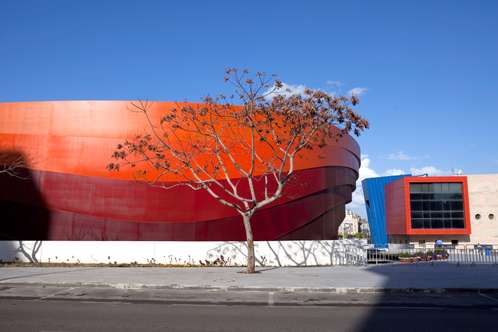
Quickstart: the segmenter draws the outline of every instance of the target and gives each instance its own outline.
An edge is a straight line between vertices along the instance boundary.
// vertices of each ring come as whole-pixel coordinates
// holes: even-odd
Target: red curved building
[[[0,159],[21,158],[29,166],[15,177],[0,173],[0,239],[79,240],[132,240],[233,241],[246,239],[240,215],[232,209],[221,205],[207,193],[182,187],[166,190],[134,180],[131,169],[123,169],[119,172],[108,172],[106,167],[117,144],[129,137],[146,132],[148,127],[142,114],[130,111],[130,101],[56,101],[40,102],[0,103]],[[286,187],[283,197],[255,214],[252,221],[255,240],[305,240],[336,239],[338,227],[344,217],[344,205],[351,201],[351,193],[355,188],[360,162],[359,146],[349,135],[337,140],[333,140],[321,151],[306,151],[296,162],[296,176]],[[156,119],[176,105],[168,102],[154,102],[150,111],[152,118]],[[179,180],[169,176],[165,181],[173,183]]]

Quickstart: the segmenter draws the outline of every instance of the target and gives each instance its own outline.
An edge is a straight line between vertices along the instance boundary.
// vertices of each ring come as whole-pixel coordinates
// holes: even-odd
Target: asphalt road
[[[330,307],[261,306],[185,305],[152,304],[146,303],[53,301],[0,299],[0,331],[172,331],[439,331],[496,331],[498,324],[498,312],[496,308],[476,309],[469,308],[461,309],[454,309],[427,307],[368,307],[364,306]]]

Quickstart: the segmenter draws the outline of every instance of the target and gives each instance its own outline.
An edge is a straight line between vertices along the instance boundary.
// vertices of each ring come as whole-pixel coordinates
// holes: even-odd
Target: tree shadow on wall
[[[16,240],[20,242],[4,242],[0,247],[0,257],[15,257],[16,253],[21,251],[23,247],[22,241],[27,240],[47,240],[49,232],[50,212],[42,195],[39,189],[43,177],[40,173],[31,171],[26,158],[23,153],[16,151],[0,151],[0,241],[12,241]]]
[[[256,251],[255,259],[258,266],[263,267],[270,267],[295,266],[299,267],[314,266],[355,265],[362,265],[367,257],[363,254],[366,243],[359,240],[310,240],[312,241],[303,240],[301,241],[259,241],[255,243]],[[243,265],[247,258],[247,244],[244,242],[223,242],[223,243],[208,251],[207,256],[206,264],[218,262],[218,265],[229,266],[233,264],[239,263]]]

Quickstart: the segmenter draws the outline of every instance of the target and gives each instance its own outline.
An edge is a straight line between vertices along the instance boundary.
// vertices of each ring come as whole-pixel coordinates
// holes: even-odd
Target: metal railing
[[[375,249],[367,249],[367,264],[378,264],[393,263],[398,261],[400,256],[396,253],[394,253],[387,251]]]
[[[367,263],[372,264],[397,263],[440,262],[443,262],[459,264],[498,264],[498,249],[483,248],[481,249],[458,249],[454,248],[442,249],[414,248],[410,249],[396,249],[398,248],[386,250],[370,249],[367,250]]]
[[[452,263],[469,264],[498,264],[498,249],[448,249],[448,257],[447,261]]]

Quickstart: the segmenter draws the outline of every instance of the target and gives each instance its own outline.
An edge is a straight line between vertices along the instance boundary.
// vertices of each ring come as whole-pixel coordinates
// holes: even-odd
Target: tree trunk
[[[27,252],[24,246],[24,244],[22,240],[20,240],[18,241],[19,245],[18,251],[20,251],[26,259],[28,259],[29,262],[33,264],[38,264],[38,261],[36,257],[36,254],[39,248],[38,246],[38,242],[40,242],[40,247],[41,245],[41,241],[35,241],[34,246],[33,244],[32,252],[31,254]]]
[[[252,229],[250,221],[251,217],[247,215],[243,215],[243,219],[244,227],[246,232],[247,250],[247,273],[254,273],[255,271],[255,256],[254,243]]]

